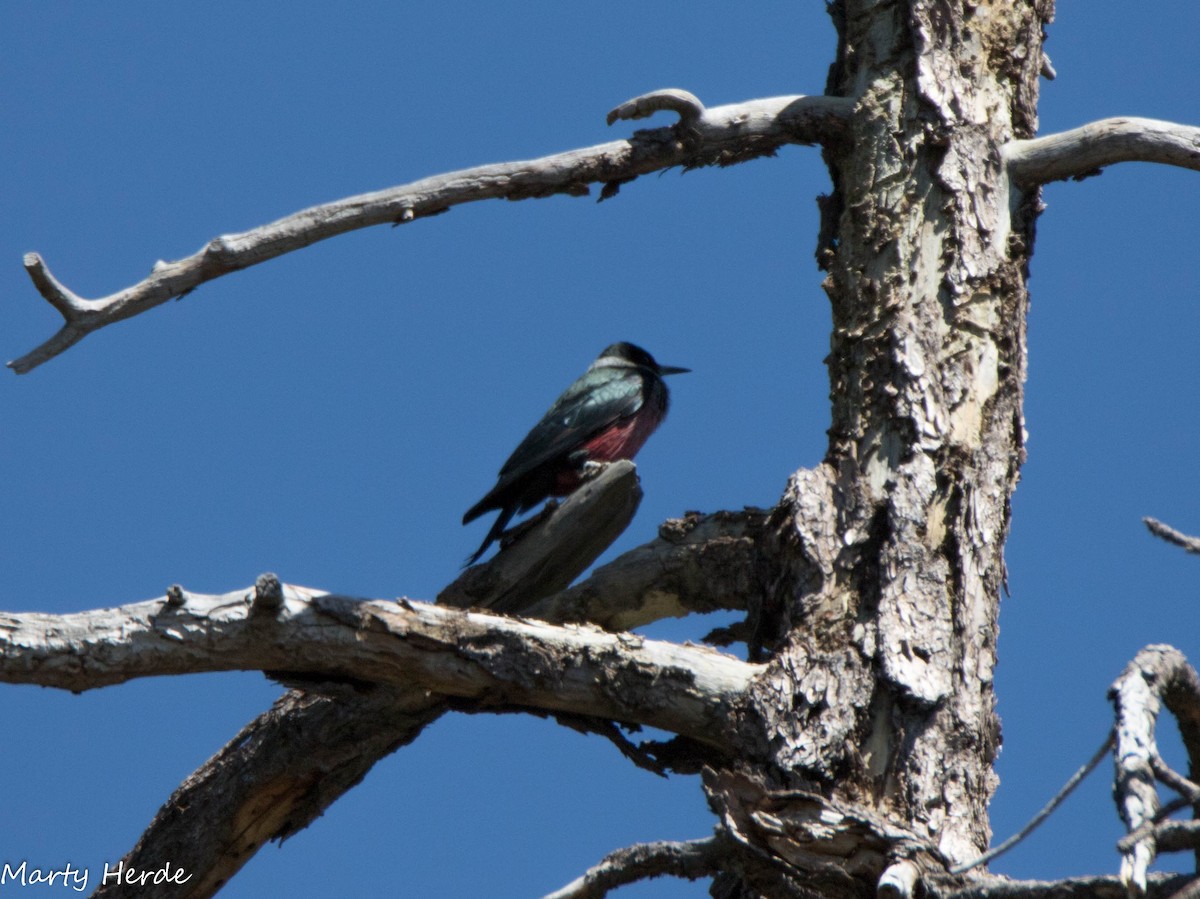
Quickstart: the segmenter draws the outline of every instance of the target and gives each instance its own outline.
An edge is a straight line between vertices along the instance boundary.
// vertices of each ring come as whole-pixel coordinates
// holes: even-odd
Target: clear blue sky
[[[190,297],[99,333],[27,377],[0,372],[0,608],[66,612],[151,598],[174,582],[204,593],[240,588],[268,569],[288,581],[367,596],[432,598],[487,527],[458,521],[548,402],[609,342],[626,338],[695,373],[676,380],[672,415],[638,460],[646,498],[619,551],[650,539],[658,522],[679,512],[773,504],[792,470],[820,461],[828,422],[828,307],[813,260],[817,195],[829,188],[817,149],[788,147],[777,157],[726,170],[644,177],[608,203],[569,198],[467,206],[408,227],[354,233],[201,287]],[[59,320],[25,278],[20,256],[35,249],[78,294],[98,297],[142,278],[156,260],[188,255],[213,236],[262,224],[305,206],[470,165],[544,155],[630,133],[603,125],[607,109],[646,90],[678,85],[711,104],[822,90],[835,42],[821,3],[677,4],[210,4],[5,4],[0,11],[3,213],[0,224],[0,354],[11,360],[51,335]],[[1195,660],[1197,561],[1147,536],[1139,520],[1145,513],[1200,533],[1200,474],[1194,460],[1200,420],[1196,228],[1200,175],[1182,170],[1128,164],[1081,183],[1050,186],[1033,262],[1027,464],[1016,497],[997,680],[1005,737],[992,824],[1000,838],[1019,826],[1098,745],[1111,718],[1104,691],[1128,659],[1147,642],[1172,641]],[[608,743],[529,718],[449,717],[388,760],[306,832],[255,857],[223,896],[536,895],[565,883],[612,849],[640,840],[706,836],[712,825],[696,780],[635,772]],[[122,856],[176,784],[275,698],[280,688],[253,672],[147,681],[75,696],[33,688],[0,688],[0,861],[99,869]],[[1120,113],[1196,122],[1198,5],[1187,0],[1150,4],[1061,2],[1048,49],[1060,76],[1043,87],[1043,133]],[[995,867],[1017,877],[1113,872],[1118,825],[1105,770],[1032,840]],[[706,886],[659,880],[622,896],[701,896]],[[648,629],[656,637],[698,639],[712,623],[689,618]]]

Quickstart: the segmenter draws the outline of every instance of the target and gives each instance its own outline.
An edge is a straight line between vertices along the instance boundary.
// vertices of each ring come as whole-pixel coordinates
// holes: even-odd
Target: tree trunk
[[[993,690],[999,596],[1005,581],[1003,550],[1023,447],[1022,397],[1026,368],[1026,276],[1040,194],[1012,195],[999,150],[1007,141],[1033,136],[1044,27],[1053,13],[1051,2],[975,3],[958,0],[843,1],[830,7],[839,30],[839,54],[830,76],[829,93],[859,97],[848,139],[825,148],[834,191],[822,200],[822,232],[817,254],[833,309],[830,370],[832,413],[828,454],[818,468],[796,473],[774,519],[779,554],[757,630],[758,642],[774,655],[756,690],[765,789],[775,791],[773,816],[804,818],[803,810],[779,806],[788,789],[802,806],[810,791],[879,815],[952,864],[976,857],[990,842],[987,807],[997,781],[991,766],[1001,740]],[[746,784],[709,785],[715,804],[726,811],[733,791],[746,801]],[[764,827],[749,817],[750,841],[768,845]]]

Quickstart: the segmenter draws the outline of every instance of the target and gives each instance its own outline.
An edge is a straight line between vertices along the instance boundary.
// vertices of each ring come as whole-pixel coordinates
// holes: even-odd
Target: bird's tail
[[[463,569],[475,564],[486,551],[490,545],[502,536],[509,522],[516,511],[516,506],[502,508],[480,547],[463,563]]]

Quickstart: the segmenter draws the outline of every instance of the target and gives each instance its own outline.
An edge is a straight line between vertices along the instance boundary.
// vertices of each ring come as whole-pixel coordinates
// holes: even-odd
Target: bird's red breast
[[[592,438],[580,448],[587,453],[588,462],[610,462],[625,459],[632,460],[662,420],[662,410],[653,408],[652,404],[647,404],[632,417],[618,422]],[[553,496],[567,496],[581,484],[581,477],[575,469],[562,469],[556,473]]]

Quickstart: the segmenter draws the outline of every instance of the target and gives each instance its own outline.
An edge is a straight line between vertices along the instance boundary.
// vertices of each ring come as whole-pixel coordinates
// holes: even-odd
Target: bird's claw
[[[591,480],[598,476],[608,468],[610,462],[600,462],[589,460],[585,460],[579,468],[580,476],[582,480]]]

